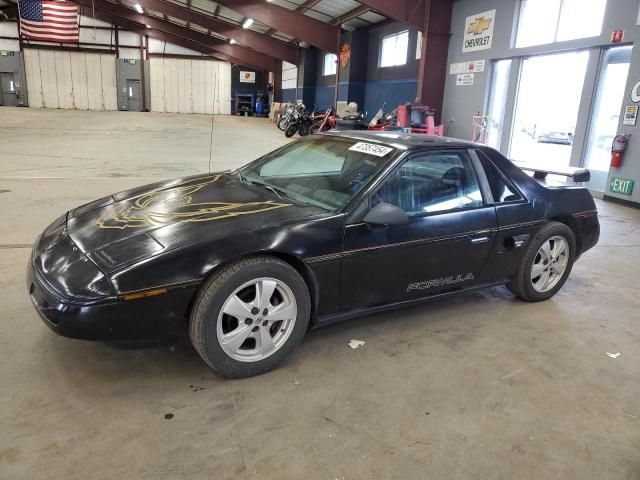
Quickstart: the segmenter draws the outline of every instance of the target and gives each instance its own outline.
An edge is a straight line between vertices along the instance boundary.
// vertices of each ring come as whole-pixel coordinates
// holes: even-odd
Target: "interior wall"
[[[599,52],[611,46],[634,45],[628,83],[621,109],[619,132],[633,133],[636,138],[632,137],[622,169],[611,169],[609,176],[633,179],[640,183],[640,125],[625,128],[622,124],[624,106],[630,104],[630,89],[640,78],[640,53],[637,46],[640,41],[640,29],[636,24],[640,6],[640,0],[608,0],[600,36],[523,48],[515,48],[515,37],[519,12],[520,0],[457,0],[454,4],[450,39],[448,64],[480,60],[486,60],[485,72],[475,74],[473,85],[456,86],[456,74],[447,73],[442,121],[448,125],[447,134],[455,138],[472,139],[471,115],[475,112],[484,112],[490,91],[492,65],[494,61],[509,58],[513,60],[509,84],[509,92],[503,129],[503,139],[500,150],[506,154],[509,146],[509,138],[519,77],[519,67],[522,59],[529,56],[587,49],[592,51],[592,60],[588,69],[581,103],[571,160],[572,165],[579,166],[582,162],[589,118],[588,112],[593,101],[599,68]],[[490,49],[466,53],[462,52],[464,29],[466,17],[496,8],[493,42]],[[605,191],[607,195],[640,203],[640,187],[636,187],[632,198]],[[615,45],[611,43],[611,33],[619,28],[624,30],[624,43]]]
[[[229,63],[210,60],[204,60],[154,57],[150,61],[151,110],[157,112],[180,113],[224,114],[231,114],[231,67]]]
[[[367,68],[365,90],[365,103],[364,108],[371,117],[385,103],[387,111],[407,102],[412,102],[416,99],[419,62],[416,58],[417,30],[396,21],[379,27],[372,28],[369,32]],[[382,40],[385,36],[404,31],[408,29],[409,33],[407,60],[406,65],[381,68],[379,62]]]
[[[339,75],[338,97],[342,100],[358,102],[361,111],[367,111],[369,118],[384,104],[386,109],[392,109],[401,104],[414,101],[416,97],[419,61],[416,57],[418,30],[399,22],[389,22],[379,26],[375,26],[363,32],[353,32],[358,38],[354,38],[352,44],[357,46],[351,50],[351,62],[357,64],[363,63],[362,72],[355,75],[356,80],[349,82],[349,90],[340,84],[343,73]],[[324,51],[311,47],[301,50],[298,72],[299,77],[298,97],[310,108],[314,105],[320,109],[335,104],[335,75],[323,76]],[[382,40],[385,36],[405,31],[409,31],[409,39],[406,65],[380,68],[379,61]],[[344,38],[352,38],[348,33]],[[366,38],[362,38],[363,33]]]
[[[114,55],[34,49],[25,49],[24,58],[29,102],[29,106],[37,108],[51,108],[93,110],[116,110],[116,72]]]
[[[254,102],[257,97],[258,93],[266,94],[264,73],[251,68],[238,65],[233,65],[231,69],[231,112],[235,114],[235,97],[239,94],[254,94]],[[255,76],[255,82],[251,83],[244,82],[240,82],[240,72],[253,72]]]

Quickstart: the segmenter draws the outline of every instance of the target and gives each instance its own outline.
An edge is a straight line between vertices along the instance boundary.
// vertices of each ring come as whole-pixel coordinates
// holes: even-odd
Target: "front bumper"
[[[45,324],[56,333],[69,338],[115,342],[164,340],[185,335],[186,331],[188,310],[195,291],[193,286],[172,290],[163,295],[129,301],[124,301],[114,298],[91,304],[75,303],[62,297],[51,288],[48,281],[36,270],[30,257],[27,269],[27,290],[33,305]]]

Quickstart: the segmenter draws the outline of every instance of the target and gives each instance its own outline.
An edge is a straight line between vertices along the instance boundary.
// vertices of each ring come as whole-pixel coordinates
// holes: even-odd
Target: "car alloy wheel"
[[[561,236],[553,236],[544,242],[539,249],[534,259],[531,271],[531,280],[533,288],[540,293],[546,292],[554,288],[563,276],[568,264],[570,253],[569,245],[566,239]]]
[[[219,313],[217,323],[217,339],[224,353],[235,360],[242,362],[257,362],[274,354],[286,343],[293,330],[297,316],[297,305],[295,297],[290,287],[280,280],[272,278],[258,278],[243,284],[228,296]]]

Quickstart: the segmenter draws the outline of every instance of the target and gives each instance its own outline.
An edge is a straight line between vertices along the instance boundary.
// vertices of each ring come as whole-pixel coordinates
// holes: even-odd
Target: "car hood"
[[[137,188],[99,199],[69,212],[66,231],[78,248],[105,270],[111,271],[163,251],[202,242],[221,238],[244,231],[249,233],[268,225],[288,222],[326,212],[316,207],[301,206],[286,199],[280,199],[266,189],[241,182],[235,176],[225,173],[189,177],[158,183]]]

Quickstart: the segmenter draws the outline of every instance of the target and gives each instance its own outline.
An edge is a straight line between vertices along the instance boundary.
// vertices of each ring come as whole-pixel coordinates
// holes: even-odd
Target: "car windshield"
[[[342,209],[361,189],[395,154],[396,149],[388,146],[345,138],[326,136],[314,136],[288,145],[239,170],[240,175],[249,183],[261,185],[279,195],[288,197],[301,203],[313,205],[333,211]]]

